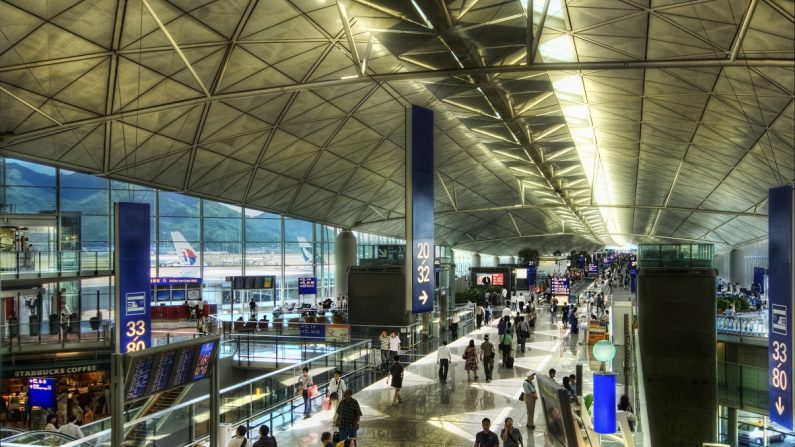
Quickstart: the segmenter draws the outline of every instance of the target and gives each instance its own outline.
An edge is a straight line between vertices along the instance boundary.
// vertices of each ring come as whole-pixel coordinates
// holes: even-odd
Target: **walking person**
[[[390,355],[389,349],[390,343],[388,334],[386,330],[383,330],[379,337],[380,344],[381,364],[381,370],[386,371],[388,367]]]
[[[533,382],[536,374],[535,371],[531,371],[523,383],[524,400],[527,412],[527,420],[526,427],[531,430],[535,428],[534,420],[536,399],[538,399],[537,389]]]
[[[524,353],[526,348],[526,342],[530,335],[530,327],[527,321],[523,315],[519,320],[519,321],[516,325],[517,348],[517,352],[521,352]]]
[[[400,391],[402,387],[402,383],[404,375],[404,369],[400,362],[400,356],[395,354],[394,358],[394,362],[390,368],[389,375],[387,376],[386,383],[389,384],[391,378],[391,385],[395,390],[393,401],[393,405],[397,403],[402,403],[400,395]]]
[[[444,384],[447,380],[449,366],[451,359],[451,354],[449,349],[447,346],[447,342],[445,339],[440,346],[437,351],[437,363],[439,366],[439,380]]]
[[[485,307],[484,310],[484,323],[488,325],[489,324],[491,323],[492,317],[492,313],[490,303],[487,302]]]
[[[490,431],[490,427],[491,423],[489,418],[484,418],[482,421],[482,426],[483,430],[477,433],[475,440],[474,447],[499,447],[499,439],[495,433]]]
[[[484,308],[480,304],[476,304],[475,312],[476,318],[476,329],[480,329],[482,325],[484,317]]]
[[[551,301],[550,308],[550,322],[552,323],[556,323],[557,316],[558,304],[557,298],[553,297]]]
[[[568,326],[569,320],[568,315],[569,317],[569,307],[568,303],[564,303],[562,307],[562,316],[563,328],[567,328]]]
[[[502,439],[504,447],[515,447],[524,446],[521,433],[518,429],[513,426],[513,419],[509,417],[505,421],[505,425],[500,434],[500,438]]]
[[[309,376],[308,371],[309,371],[308,367],[304,367],[302,371],[302,375],[298,379],[298,388],[302,396],[304,404],[304,418],[306,419],[311,417],[311,400],[309,394],[309,387],[313,384],[313,380],[311,376]]]
[[[494,359],[496,355],[494,346],[489,340],[489,335],[485,334],[483,343],[480,346],[480,358],[483,365],[485,377],[487,383],[491,382],[494,364]]]
[[[478,378],[477,372],[478,370],[478,358],[475,346],[474,340],[472,338],[468,345],[465,349],[463,354],[463,358],[465,361],[465,369],[467,372],[468,380],[471,380],[471,371],[474,371],[474,377],[476,381]]]
[[[399,355],[400,343],[401,345],[400,337],[398,336],[396,331],[393,331],[389,338],[389,359],[393,359]]]
[[[453,312],[451,318],[451,322],[450,326],[451,330],[451,338],[454,340],[458,338],[458,328],[460,321],[460,317],[458,313],[459,312]]]
[[[347,386],[345,382],[341,377],[341,370],[334,370],[334,377],[330,381],[327,390],[327,394],[332,404],[332,411],[336,412],[336,409],[340,401],[340,397],[345,394],[343,393],[347,390]]]
[[[339,430],[340,440],[356,439],[362,412],[358,401],[352,398],[352,390],[346,389],[344,393],[344,398],[340,403],[336,410],[334,420],[334,424]],[[393,365],[401,365],[397,360]]]
[[[508,368],[512,367],[512,365],[509,365],[509,360],[512,349],[512,337],[506,329],[506,333],[501,336],[500,343],[500,348],[503,354],[502,359],[502,366]]]

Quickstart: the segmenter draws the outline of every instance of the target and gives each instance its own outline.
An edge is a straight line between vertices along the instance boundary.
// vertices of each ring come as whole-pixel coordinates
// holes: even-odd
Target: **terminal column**
[[[336,236],[335,243],[335,280],[337,296],[348,295],[348,280],[347,271],[349,267],[357,265],[356,252],[356,238],[350,229],[344,229]]]
[[[472,268],[476,268],[481,266],[481,258],[480,254],[476,253],[472,255],[471,260],[471,266]]]

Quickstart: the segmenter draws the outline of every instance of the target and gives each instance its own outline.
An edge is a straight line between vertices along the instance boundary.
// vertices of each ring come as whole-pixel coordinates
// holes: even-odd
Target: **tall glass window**
[[[204,235],[203,254],[205,267],[203,275],[206,280],[221,280],[228,276],[237,276],[242,275],[242,208],[236,206],[205,200],[203,204],[203,227]]]
[[[201,249],[201,224],[200,220],[201,199],[170,192],[159,192],[158,197],[158,210],[159,214],[157,264],[159,268],[159,276],[197,277],[201,275],[202,256]]]

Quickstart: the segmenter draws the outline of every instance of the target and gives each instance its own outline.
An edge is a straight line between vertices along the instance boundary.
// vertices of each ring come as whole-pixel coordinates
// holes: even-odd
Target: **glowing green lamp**
[[[616,352],[616,348],[610,341],[606,340],[602,340],[596,343],[595,343],[592,349],[593,357],[597,360],[601,362],[607,362],[612,361],[615,356]]]

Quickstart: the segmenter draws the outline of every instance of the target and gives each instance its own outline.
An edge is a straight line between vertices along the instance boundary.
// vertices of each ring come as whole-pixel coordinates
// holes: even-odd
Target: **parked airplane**
[[[197,252],[179,231],[170,233],[175,249],[175,254],[161,254],[159,257],[159,263],[161,267],[172,266],[193,266],[197,264],[198,256]]]
[[[175,249],[175,253],[160,254],[159,263],[160,267],[198,266],[199,253],[184,237],[178,230],[170,233]],[[291,252],[285,252],[285,265],[312,264],[314,259],[312,244],[304,238],[299,236],[298,241],[299,253]],[[266,249],[261,252],[247,252],[246,257],[246,265],[280,265],[281,257],[279,251]],[[240,256],[228,252],[212,251],[204,251],[203,256],[203,263],[217,266],[239,264]]]

